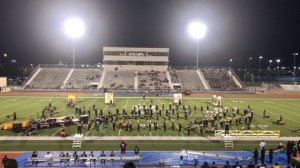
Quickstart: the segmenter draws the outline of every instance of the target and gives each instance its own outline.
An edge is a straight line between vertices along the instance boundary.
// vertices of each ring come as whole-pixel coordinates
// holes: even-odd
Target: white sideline
[[[188,140],[191,141],[220,141],[221,138],[219,136],[215,137],[207,137],[187,136],[86,136],[85,139],[86,141],[91,140],[100,140],[98,141],[105,140],[165,140],[184,141]],[[42,140],[62,140],[73,141],[74,136],[63,137],[43,136],[0,136],[0,141],[15,141]],[[293,140],[298,141],[300,137],[274,137],[258,136],[254,136],[252,137],[232,137],[230,138],[234,141],[258,141],[262,140],[269,141],[289,141]]]

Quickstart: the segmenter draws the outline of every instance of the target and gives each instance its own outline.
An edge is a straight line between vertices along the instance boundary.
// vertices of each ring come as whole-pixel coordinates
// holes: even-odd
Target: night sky
[[[76,41],[76,63],[93,64],[102,61],[102,46],[148,47],[165,47],[170,48],[170,65],[195,65],[196,55],[196,42],[187,34],[187,27],[189,22],[197,20],[205,23],[208,29],[205,38],[200,41],[199,46],[200,51],[199,55],[200,65],[229,65],[229,58],[233,59],[233,65],[248,66],[248,57],[253,57],[252,66],[256,66],[260,55],[264,57],[262,61],[263,66],[269,65],[268,60],[280,58],[282,66],[292,66],[293,59],[292,52],[300,52],[300,0],[0,0],[0,50],[2,58],[4,51],[8,53],[8,59],[16,59],[18,64],[58,63],[59,60],[71,62],[72,58],[72,40],[65,35],[63,28],[64,21],[74,16],[82,19],[86,27],[86,32],[84,36]],[[300,56],[296,61],[300,67]]]

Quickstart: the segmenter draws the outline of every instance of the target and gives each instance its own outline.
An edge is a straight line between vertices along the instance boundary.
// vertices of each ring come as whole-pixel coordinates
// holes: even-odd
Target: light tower
[[[196,40],[197,50],[196,57],[197,55],[196,66],[198,70],[199,61],[198,63],[199,59],[199,40],[203,38],[205,36],[207,28],[203,23],[197,22],[193,22],[189,24],[188,28],[188,32],[192,38]]]
[[[259,81],[261,81],[261,75],[260,77],[261,71],[261,60],[263,57],[264,56],[259,56]]]
[[[73,70],[75,67],[75,47],[74,43],[75,39],[77,39],[83,36],[84,32],[85,32],[85,28],[84,24],[82,20],[78,18],[72,18],[66,21],[65,20],[64,27],[65,32],[71,39],[72,37],[73,46],[73,50],[72,55],[73,59],[72,64]]]
[[[296,56],[298,56],[298,53],[293,53],[294,58],[293,69],[293,76],[294,76],[293,80],[295,83],[296,71],[296,67],[295,63],[296,59]]]
[[[278,82],[278,77],[279,69],[279,65],[281,60],[279,59],[276,60],[276,61],[278,65],[277,66],[277,80]]]

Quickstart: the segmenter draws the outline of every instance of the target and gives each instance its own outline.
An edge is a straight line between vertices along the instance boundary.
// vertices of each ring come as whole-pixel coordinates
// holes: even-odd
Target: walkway
[[[195,141],[215,141],[222,140],[222,137],[203,137],[189,136],[191,137],[183,136],[185,137],[177,136],[126,136],[87,136],[83,138],[85,141],[90,140],[94,141],[97,140],[99,141],[104,140],[165,140],[188,141],[186,140]],[[46,140],[44,141],[51,140],[67,140],[71,141],[73,140],[73,136],[65,137],[43,136],[0,136],[0,141],[10,141],[14,140],[18,141],[23,140],[27,141],[28,140]],[[276,141],[289,141],[293,140],[298,141],[300,137],[271,137],[263,136],[243,137],[236,137],[232,136],[230,140],[237,141],[255,141],[259,140]]]

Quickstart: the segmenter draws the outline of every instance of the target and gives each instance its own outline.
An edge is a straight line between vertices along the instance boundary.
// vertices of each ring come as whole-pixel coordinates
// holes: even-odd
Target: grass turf
[[[232,107],[237,107],[240,109],[240,113],[243,113],[243,109],[250,105],[254,111],[254,116],[253,125],[257,127],[252,129],[271,130],[281,130],[281,136],[299,136],[300,132],[291,131],[300,127],[300,115],[299,111],[300,107],[300,99],[285,99],[249,98],[222,98],[222,105],[229,107],[229,113],[226,117],[232,117],[231,110]],[[162,111],[162,118],[158,121],[159,128],[156,132],[152,129],[151,134],[147,128],[142,128],[140,132],[137,131],[137,120],[131,118],[130,120],[133,124],[133,132],[126,131],[123,129],[112,130],[112,124],[104,125],[104,128],[99,130],[98,132],[94,126],[89,132],[86,127],[82,129],[83,134],[90,136],[129,136],[127,135],[152,136],[170,135],[175,136],[187,136],[187,124],[191,121],[198,117],[201,118],[204,114],[200,112],[200,105],[202,105],[205,109],[207,105],[210,106],[210,110],[212,110],[211,99],[184,98],[183,103],[184,105],[192,107],[192,114],[187,121],[184,118],[183,111],[181,106],[179,110],[180,114],[180,119],[176,120],[176,111],[173,117],[175,122],[175,131],[171,131],[171,121],[167,120],[167,131],[163,132],[162,123],[166,117],[165,115],[165,111]],[[11,122],[12,118],[8,118],[5,116],[13,114],[14,110],[17,114],[18,121],[40,118],[42,110],[50,102],[55,106],[59,112],[56,116],[74,115],[79,118],[74,109],[66,106],[66,97],[50,97],[28,96],[2,96],[0,99],[0,124],[6,122]],[[110,109],[113,114],[118,106],[122,114],[122,108],[125,107],[129,115],[133,106],[139,104],[149,104],[152,98],[153,105],[157,104],[160,108],[164,104],[166,109],[172,101],[173,98],[149,97],[144,100],[141,98],[116,98],[113,106],[104,104],[104,99],[99,97],[79,97],[78,100],[80,106],[90,110],[94,103],[98,109],[103,109],[106,115]],[[55,136],[60,127],[33,131],[33,135],[42,135]],[[0,130],[0,136],[7,135],[20,136],[21,134],[12,132],[11,130]],[[67,135],[74,135],[76,132],[76,126],[70,126],[66,128]],[[275,121],[282,115],[286,125],[276,125],[272,123]],[[264,108],[271,117],[267,119],[261,117]],[[192,136],[200,136],[199,130],[190,132]],[[183,127],[181,132],[178,132],[178,123],[181,122]],[[245,125],[236,126],[234,121],[232,129],[239,129]],[[147,125],[147,120],[140,118],[140,122]],[[91,112],[91,121],[95,118],[94,112]],[[151,121],[155,121],[155,113]],[[119,118],[117,125],[122,121]],[[193,110],[195,105],[198,110]],[[206,137],[208,134],[204,134]]]
[[[224,143],[219,141],[165,141],[156,141],[144,140],[142,141],[127,141],[128,145],[126,150],[133,150],[134,146],[138,145],[142,151],[180,151],[184,149],[195,151],[251,151],[255,148],[259,148],[260,141],[234,141],[234,149],[228,148],[224,150]],[[0,151],[54,151],[68,151],[79,150],[77,149],[71,149],[72,141],[0,141]],[[103,150],[107,151],[112,150],[118,151],[119,147],[120,141],[84,141],[82,146],[81,151],[99,151]],[[272,149],[277,149],[278,141],[267,141],[267,149],[274,148]],[[285,142],[282,143],[285,144]]]

